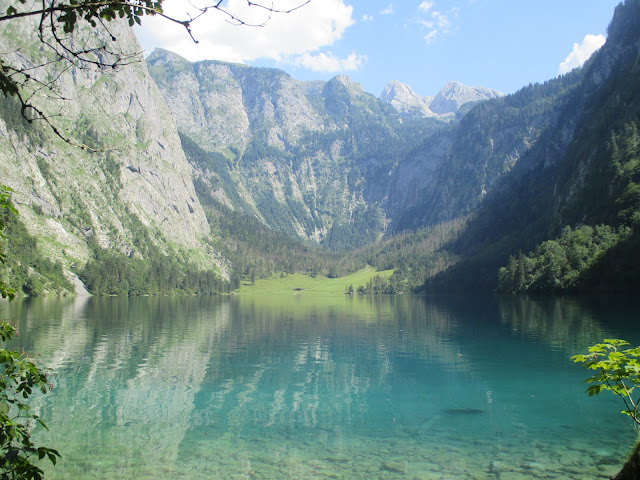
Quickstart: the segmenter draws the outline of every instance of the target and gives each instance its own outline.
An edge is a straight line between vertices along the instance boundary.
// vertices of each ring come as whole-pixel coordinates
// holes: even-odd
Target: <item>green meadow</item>
[[[281,276],[255,280],[255,285],[245,282],[233,293],[243,295],[281,295],[285,294],[294,295],[316,295],[320,296],[335,295],[343,295],[349,285],[353,285],[354,289],[366,285],[369,280],[378,275],[385,278],[390,277],[394,270],[377,271],[374,267],[367,267],[345,277],[331,278],[320,275],[313,277],[301,274],[285,274]]]

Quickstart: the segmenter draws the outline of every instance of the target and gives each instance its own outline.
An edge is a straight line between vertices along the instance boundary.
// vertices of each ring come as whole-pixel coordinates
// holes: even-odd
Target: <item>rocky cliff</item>
[[[219,160],[214,167],[194,158],[190,163],[206,187],[203,193],[229,207],[254,215],[271,227],[336,248],[362,246],[388,231],[410,229],[447,220],[472,212],[501,175],[509,171],[553,120],[565,96],[552,89],[540,98],[526,93],[507,97],[492,89],[465,86],[451,81],[434,98],[421,98],[408,86],[392,81],[379,98],[367,93],[348,77],[338,76],[327,82],[298,82],[281,70],[256,68],[213,61],[191,63],[167,51],[157,50],[147,58],[151,71],[174,115],[180,132]]]
[[[185,158],[173,119],[155,84],[148,74],[146,64],[141,59],[119,70],[70,67],[63,71],[54,84],[55,96],[43,90],[32,99],[74,145],[67,144],[43,124],[28,125],[21,116],[18,103],[12,98],[0,98],[0,181],[14,190],[12,199],[30,232],[38,237],[40,247],[50,258],[61,261],[66,269],[76,269],[89,258],[88,241],[94,241],[101,247],[115,250],[131,256],[141,256],[141,237],[146,229],[161,250],[168,252],[175,248],[196,255],[205,265],[214,266],[216,258],[203,253],[201,240],[210,232],[192,182],[192,170]],[[16,66],[32,67],[46,61],[52,54],[39,43],[34,44],[28,26],[36,30],[36,25],[25,20],[20,23],[3,22],[0,28],[0,51],[11,52],[2,58]],[[140,48],[130,28],[115,21],[109,29],[125,52],[137,52]],[[55,63],[34,69],[39,78],[54,78],[61,66]],[[94,41],[106,35],[105,31],[82,32]],[[91,148],[80,149],[78,143]]]
[[[376,239],[384,231],[385,217],[381,207],[386,191],[390,171],[403,153],[418,142],[421,134],[434,128],[433,122],[419,126],[405,125],[393,108],[368,93],[346,76],[338,76],[327,82],[299,82],[278,69],[261,69],[214,61],[191,63],[168,51],[157,50],[147,58],[150,71],[160,88],[186,141],[193,141],[201,151],[196,154],[192,148],[190,161],[203,188],[200,193],[228,207],[257,217],[272,228],[338,248],[360,246]]]

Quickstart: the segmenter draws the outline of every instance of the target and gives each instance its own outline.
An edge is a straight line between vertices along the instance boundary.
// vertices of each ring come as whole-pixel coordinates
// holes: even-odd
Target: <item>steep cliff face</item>
[[[141,238],[146,230],[162,250],[167,251],[172,245],[185,250],[198,249],[209,228],[192,183],[192,170],[185,158],[173,119],[143,61],[138,61],[118,70],[69,68],[60,75],[55,84],[56,98],[44,91],[36,95],[32,101],[41,107],[64,134],[75,142],[87,144],[94,152],[65,143],[43,124],[28,125],[22,118],[16,101],[11,98],[0,98],[0,180],[14,190],[13,200],[30,231],[38,236],[41,248],[53,259],[61,260],[66,268],[78,268],[88,259],[87,242],[93,238],[100,246],[131,255],[141,255]],[[10,53],[2,57],[15,65],[30,66],[44,62],[50,54],[40,43],[34,42],[30,27],[36,32],[36,25],[24,20],[19,22],[2,22],[0,33],[0,50]],[[140,51],[139,46],[130,28],[115,21],[110,27],[121,48],[129,52]],[[42,78],[53,79],[62,66],[54,63],[34,70]],[[80,33],[94,40],[107,37],[103,30]],[[205,264],[214,265],[214,258],[199,254]]]
[[[261,69],[213,61],[191,63],[167,51],[157,50],[147,58],[150,70],[172,111],[185,142],[194,142],[197,148],[189,148],[189,157],[201,187],[199,193],[228,207],[257,217],[272,228],[338,248],[359,246],[376,239],[384,230],[386,220],[381,205],[388,189],[389,173],[402,154],[418,142],[421,134],[434,128],[434,123],[404,123],[393,108],[368,93],[346,76],[338,76],[327,82],[299,82],[277,69]]]
[[[547,120],[549,126],[538,141],[514,168],[510,176],[504,179],[489,200],[487,215],[498,218],[507,225],[518,225],[513,213],[527,220],[535,228],[550,235],[557,235],[565,225],[594,224],[617,224],[619,220],[615,215],[618,205],[624,205],[623,192],[630,182],[635,183],[640,179],[634,171],[638,145],[636,131],[640,109],[639,91],[640,71],[638,64],[640,50],[640,1],[629,0],[619,6],[609,27],[609,34],[606,44],[580,69],[572,72],[561,79],[567,86],[569,91],[558,104],[561,108],[555,116]],[[519,207],[510,212],[496,206],[509,200]],[[530,192],[528,196],[516,195],[521,191]]]
[[[208,61],[192,64],[166,51],[157,51],[149,57],[150,70],[171,107],[180,131],[219,160],[209,163],[189,157],[204,187],[201,192],[232,208],[254,215],[271,227],[336,248],[361,246],[388,231],[413,229],[451,219],[474,211],[504,176],[510,172],[559,120],[565,106],[570,102],[579,79],[576,73],[539,85],[533,85],[506,97],[494,90],[449,83],[433,98],[421,98],[407,86],[393,81],[378,100],[348,78],[340,75],[327,82],[299,83],[284,72]],[[562,130],[567,138],[571,137],[571,122],[563,121]],[[558,147],[557,142],[546,146],[549,150]]]
[[[513,291],[525,291],[531,286],[548,289],[597,289],[635,292],[640,264],[636,253],[640,245],[638,231],[640,216],[640,144],[637,133],[640,116],[640,69],[637,62],[640,57],[640,0],[628,0],[618,6],[609,28],[607,42],[582,68],[540,86],[531,86],[515,95],[513,101],[524,95],[539,99],[536,103],[554,101],[548,116],[541,117],[543,129],[536,140],[507,174],[499,178],[475,211],[474,219],[455,246],[457,251],[472,258],[432,282],[435,288],[493,288],[499,267],[507,265],[508,256],[531,251],[530,258],[542,259],[543,268],[533,271],[533,267],[518,260],[518,267],[524,274],[509,284]],[[607,239],[620,242],[595,258],[587,257],[576,239],[568,252],[560,246],[563,239],[570,239],[571,229],[603,225],[602,231],[609,231]],[[569,283],[564,277],[570,274],[574,276]]]
[[[240,151],[245,148],[256,128],[263,128],[268,145],[284,148],[283,138],[295,140],[304,131],[321,129],[322,120],[306,98],[302,82],[297,81],[282,71],[274,69],[255,69],[242,65],[211,61],[191,63],[171,52],[158,48],[147,59],[150,71],[161,90],[168,105],[179,124],[180,130],[208,151],[232,147]]]

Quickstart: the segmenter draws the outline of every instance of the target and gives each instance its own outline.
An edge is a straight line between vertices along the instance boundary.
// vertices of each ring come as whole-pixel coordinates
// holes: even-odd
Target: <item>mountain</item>
[[[61,275],[76,281],[78,276],[92,292],[134,294],[167,292],[214,293],[235,288],[241,280],[283,272],[339,275],[366,265],[397,270],[384,286],[381,280],[368,291],[405,291],[429,279],[428,288],[493,288],[499,267],[506,265],[506,284],[522,276],[536,286],[553,277],[547,252],[574,248],[565,265],[587,264],[589,278],[615,278],[613,268],[585,261],[576,242],[591,241],[586,251],[617,256],[608,264],[619,266],[635,249],[640,193],[637,126],[640,116],[637,61],[640,1],[628,0],[616,10],[605,46],[581,69],[540,84],[532,84],[511,95],[449,83],[433,98],[421,98],[407,86],[392,81],[379,99],[345,76],[317,82],[301,82],[282,71],[214,61],[190,62],[167,50],[157,50],[145,60],[115,71],[69,68],[55,83],[60,97],[41,95],[36,98],[62,129],[90,148],[81,149],[58,138],[45,125],[25,121],[14,99],[0,99],[0,179],[15,191],[11,198],[21,215],[8,226],[8,269],[24,292],[51,291]],[[5,21],[0,32],[0,50],[12,53],[33,39]],[[41,61],[51,54],[36,40],[30,55],[2,56],[16,64]],[[120,46],[134,53],[140,48],[127,26],[113,24]],[[82,33],[99,40],[105,31]],[[57,65],[42,67],[55,78]],[[565,279],[574,271],[560,266]],[[635,276],[631,260],[625,275]],[[319,246],[348,254],[317,250]]]
[[[37,238],[38,249],[49,260],[60,263],[69,278],[75,278],[81,267],[93,258],[94,249],[113,251],[130,258],[146,258],[150,248],[162,254],[197,259],[201,269],[215,269],[223,276],[227,275],[224,263],[202,243],[209,234],[209,226],[193,186],[191,166],[187,163],[172,116],[143,62],[136,62],[114,71],[70,67],[57,78],[54,95],[36,94],[36,101],[62,131],[90,147],[84,149],[61,140],[43,123],[27,123],[21,115],[19,104],[12,98],[0,98],[0,183],[13,188],[12,201],[29,233]],[[30,67],[53,54],[30,36],[24,23],[2,22],[0,33],[0,50],[11,53],[3,56],[3,60]],[[112,22],[110,35],[118,36],[120,46],[127,52],[141,51],[131,29],[120,22]],[[34,71],[54,79],[59,65],[53,62]],[[110,38],[105,31],[96,30],[82,34],[105,42]],[[25,270],[34,269],[16,259],[12,268]],[[27,56],[20,47],[26,43],[33,45]]]
[[[410,86],[394,80],[385,87],[380,96],[381,101],[391,104],[404,118],[414,118],[435,117],[441,119],[452,120],[462,107],[484,100],[501,97],[502,93],[492,89],[480,87],[468,87],[456,82],[448,82],[435,96],[427,97],[422,97],[415,93]]]
[[[530,87],[505,100],[526,94],[547,96],[550,91],[557,91],[555,113],[532,145],[508,174],[498,179],[493,189],[480,204],[468,229],[451,249],[469,259],[430,283],[431,287],[449,289],[454,285],[465,289],[490,288],[496,284],[498,266],[508,264],[508,254],[518,258],[510,261],[512,278],[504,283],[507,291],[604,289],[623,291],[636,289],[640,278],[640,264],[635,253],[640,245],[640,145],[637,132],[640,115],[640,70],[637,59],[640,46],[640,1],[628,0],[618,6],[609,28],[607,43],[581,68],[539,87]],[[530,251],[529,258],[520,255]]]
[[[511,171],[543,137],[544,133],[557,122],[573,91],[577,88],[578,75],[574,73],[545,83],[528,86],[514,94],[479,103],[460,119],[433,136],[425,138],[422,143],[406,155],[395,170],[390,188],[386,205],[390,216],[393,220],[391,227],[394,231],[412,230],[423,226],[435,224],[474,212],[502,178],[509,176]]]
[[[405,153],[422,140],[423,136],[443,127],[444,123],[429,118],[405,122],[392,107],[368,93],[346,76],[338,76],[327,82],[299,82],[281,70],[256,68],[214,61],[191,63],[167,50],[156,50],[147,59],[150,71],[172,112],[185,143],[189,143],[190,160],[201,188],[200,193],[233,210],[254,216],[273,229],[320,243],[333,249],[354,248],[374,241],[382,235],[388,222],[383,205],[390,183],[390,173]]]
[[[386,233],[411,230],[450,220],[473,211],[501,177],[512,168],[560,112],[572,84],[572,75],[552,86],[533,86],[518,95],[505,97],[495,91],[449,83],[428,103],[439,112],[428,118],[406,118],[396,110],[431,108],[408,87],[393,81],[379,100],[346,77],[339,76],[327,82],[299,82],[278,69],[261,69],[213,61],[191,63],[170,52],[158,49],[147,58],[149,69],[171,109],[185,141],[191,141],[204,152],[189,160],[198,178],[201,193],[234,210],[253,215],[271,228],[317,242],[332,249],[358,248],[372,242]],[[454,122],[446,121],[462,111],[467,112]],[[202,164],[205,156],[218,159]]]
[[[439,115],[444,115],[457,113],[463,105],[493,98],[499,98],[505,94],[492,89],[480,87],[469,87],[456,82],[448,82],[440,91],[429,105],[431,111]]]
[[[402,116],[408,118],[437,117],[435,113],[430,110],[429,106],[435,97],[422,97],[415,93],[411,87],[398,81],[394,80],[387,84],[380,95],[380,99],[384,102],[391,104],[398,112]]]

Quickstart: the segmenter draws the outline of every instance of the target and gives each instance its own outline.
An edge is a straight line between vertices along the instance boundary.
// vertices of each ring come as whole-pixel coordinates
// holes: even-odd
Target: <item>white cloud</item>
[[[451,31],[453,24],[459,13],[459,7],[453,7],[444,12],[434,9],[435,2],[429,1],[424,1],[419,4],[418,9],[422,17],[417,20],[417,23],[421,25],[428,32],[423,37],[427,44],[432,43],[435,39],[447,34]]]
[[[304,66],[306,68],[316,72],[328,72],[332,73],[350,71],[358,71],[368,60],[366,56],[357,54],[353,51],[347,58],[338,58],[331,53],[325,54],[326,53],[313,54],[307,53],[300,56],[294,63]]]
[[[365,22],[369,22],[374,20],[374,18],[373,16],[368,14],[364,14],[362,17],[362,21]]]
[[[439,28],[443,30],[447,30],[450,26],[450,22],[448,16],[438,11],[434,11],[433,13],[432,11],[432,17],[437,23]]]
[[[424,38],[427,43],[431,43],[435,38],[437,36],[437,32],[436,30],[432,30],[424,36]]]
[[[574,43],[572,52],[568,55],[564,61],[559,64],[559,73],[563,74],[567,73],[575,68],[582,66],[591,56],[594,52],[604,45],[606,38],[602,35],[591,35],[589,34],[584,37],[582,44]]]
[[[380,11],[380,14],[383,15],[388,15],[393,14],[394,10],[393,9],[393,5],[392,3],[387,6],[387,7]]]
[[[269,20],[264,27],[235,26],[220,12],[212,11],[193,22],[192,33],[199,43],[195,45],[184,28],[161,18],[146,17],[136,32],[143,47],[149,52],[156,47],[168,49],[192,61],[212,59],[234,62],[246,62],[260,58],[279,60],[309,53],[333,44],[342,37],[346,29],[355,23],[352,17],[353,7],[345,4],[343,0],[333,0],[313,1],[299,9],[287,14],[269,14],[263,9],[249,6],[245,0],[229,0],[226,8],[248,23],[261,24]],[[195,14],[195,9],[189,5],[207,4],[207,0],[173,0],[163,4],[166,14],[182,19]],[[274,8],[284,10],[300,4],[303,0],[274,0]]]

